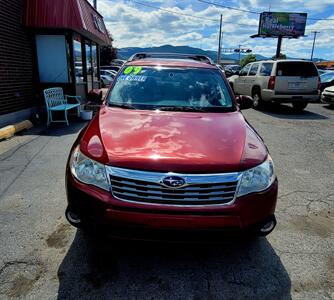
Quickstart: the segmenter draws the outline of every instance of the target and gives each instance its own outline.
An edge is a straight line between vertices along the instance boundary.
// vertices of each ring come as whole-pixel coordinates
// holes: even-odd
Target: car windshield
[[[208,111],[212,112],[227,111],[234,111],[235,107],[231,98],[229,91],[221,74],[218,69],[190,68],[153,67],[137,66],[126,66],[120,73],[108,97],[108,104],[111,106],[119,106],[124,108],[139,109],[181,110],[192,111]]]
[[[334,72],[329,72],[331,73],[325,73],[321,75],[320,76],[321,82],[323,83],[332,82],[330,81],[334,80]]]

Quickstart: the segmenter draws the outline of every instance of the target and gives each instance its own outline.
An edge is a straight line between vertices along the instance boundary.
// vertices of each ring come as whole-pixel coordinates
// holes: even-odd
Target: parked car
[[[274,229],[276,222],[274,214],[278,188],[273,162],[261,138],[245,119],[240,110],[252,107],[252,99],[247,96],[235,97],[226,79],[212,61],[204,56],[194,55],[141,53],[136,55],[122,67],[99,112],[79,135],[70,152],[66,170],[66,184],[68,204],[66,216],[70,223],[78,228],[104,230],[110,235],[134,238],[146,238],[146,234],[156,233],[160,240],[167,231],[173,235],[182,233],[196,235],[238,230],[249,234],[267,235]]]
[[[116,71],[110,70],[101,70],[100,73],[101,83],[102,87],[105,87],[110,85],[113,81],[114,80],[117,73]]]
[[[334,85],[334,71],[330,71],[332,72],[327,72],[320,75],[320,79],[321,83],[320,88],[321,92],[326,88]]]
[[[241,70],[241,66],[239,65],[226,65],[224,69],[227,72],[231,73],[233,75],[237,73]]]
[[[334,86],[330,86],[330,87],[325,88],[321,95],[321,101],[326,104],[331,104],[329,105],[334,106]]]
[[[112,65],[122,66],[126,61],[126,60],[119,59],[115,59],[113,60],[112,61]]]
[[[101,82],[101,87],[104,88],[108,86],[113,82],[114,78],[106,75],[102,75],[100,76]]]
[[[117,75],[117,71],[113,70],[101,70],[100,73],[101,75],[105,75],[109,76],[114,77]]]
[[[318,67],[318,71],[319,75],[320,75],[330,72],[334,72],[334,68],[319,69]]]
[[[107,66],[102,66],[101,65],[100,70],[112,70],[118,72],[121,67],[122,66],[114,65],[105,65]]]
[[[224,74],[226,78],[227,78],[233,75],[229,70],[225,70],[221,65],[217,64],[216,65]]]
[[[224,71],[224,69],[220,64],[216,64],[217,68],[218,68],[222,71]]]
[[[320,81],[317,69],[313,62],[309,61],[295,60],[267,60],[248,64],[240,70],[239,74],[233,76],[228,79],[232,88],[236,94],[242,94],[252,96],[254,100],[254,107],[257,108],[261,107],[263,103],[267,102],[282,103],[291,103],[294,109],[298,111],[305,109],[308,103],[317,101],[319,98]]]

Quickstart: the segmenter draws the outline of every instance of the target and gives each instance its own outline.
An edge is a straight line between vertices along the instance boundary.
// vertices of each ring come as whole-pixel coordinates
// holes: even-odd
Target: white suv
[[[259,108],[265,102],[288,103],[292,103],[294,109],[300,111],[307,107],[308,102],[314,102],[318,100],[320,93],[319,89],[320,83],[319,75],[316,67],[313,62],[300,60],[268,60],[248,64],[240,70],[239,74],[231,76],[228,80],[232,88],[236,94],[248,95],[253,97],[254,103],[254,107]]]

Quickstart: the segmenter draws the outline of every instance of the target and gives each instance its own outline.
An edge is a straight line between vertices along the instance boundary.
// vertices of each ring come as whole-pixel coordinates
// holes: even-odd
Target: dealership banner
[[[307,14],[305,13],[266,12],[262,12],[260,16],[259,31],[258,35],[273,36],[296,37],[303,36],[305,32],[306,21],[307,19]]]

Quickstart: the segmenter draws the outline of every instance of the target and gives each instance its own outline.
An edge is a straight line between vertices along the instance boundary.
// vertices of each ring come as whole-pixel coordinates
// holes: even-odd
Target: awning
[[[101,45],[110,45],[111,41],[102,17],[87,0],[26,0],[24,20],[24,25],[35,28],[67,29],[71,29],[78,32]]]

